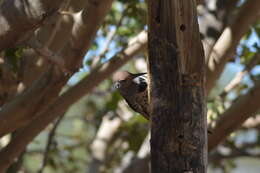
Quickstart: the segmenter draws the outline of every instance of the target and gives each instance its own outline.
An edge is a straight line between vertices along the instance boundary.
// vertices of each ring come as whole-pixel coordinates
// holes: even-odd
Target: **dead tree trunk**
[[[148,0],[149,30],[148,38],[149,60],[150,89],[149,96],[152,117],[151,126],[151,163],[152,173],[205,173],[207,162],[207,144],[205,98],[204,90],[205,76],[205,63],[203,50],[200,38],[197,20],[196,5],[195,0]]]

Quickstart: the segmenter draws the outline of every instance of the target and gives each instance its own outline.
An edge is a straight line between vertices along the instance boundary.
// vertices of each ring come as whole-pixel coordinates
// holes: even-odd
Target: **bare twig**
[[[90,68],[92,68],[99,64],[102,58],[109,50],[109,46],[110,44],[113,40],[119,28],[122,24],[122,22],[125,16],[128,9],[128,7],[125,8],[127,9],[124,9],[120,18],[115,27],[117,28],[113,30],[112,30],[109,32],[106,40],[103,46],[103,48],[100,52],[100,54],[94,57],[91,65]]]
[[[54,139],[56,133],[56,129],[57,129],[64,116],[63,114],[62,116],[58,117],[58,118],[53,124],[53,126],[48,136],[48,138],[45,150],[44,151],[43,158],[43,162],[42,160],[41,166],[38,172],[38,173],[42,173],[47,163],[49,156],[49,152],[53,143],[53,139]]]
[[[100,54],[94,57],[90,66],[90,68],[92,68],[98,65],[100,62],[103,56],[108,52],[110,43],[111,43],[116,33],[116,30],[111,30],[108,34],[108,35],[104,44],[103,48],[100,53]]]
[[[260,153],[258,152],[250,152],[250,149],[253,149],[255,147],[259,147],[259,143],[257,142],[253,142],[255,143],[247,143],[241,146],[242,147],[238,147],[234,145],[227,146],[229,147],[230,153],[228,154],[223,154],[219,152],[212,153],[209,157],[209,161],[212,162],[217,162],[224,159],[231,159],[241,157],[247,157],[256,158],[260,158]]]
[[[237,73],[237,74],[233,79],[225,88],[222,94],[221,93],[221,97],[223,97],[229,92],[233,89],[239,84],[240,84],[240,83],[245,75],[250,72],[255,65],[260,61],[260,54],[258,53],[256,53],[252,58],[246,65],[243,71]]]
[[[23,164],[24,159],[24,155],[28,152],[27,151],[23,151],[22,153],[8,169],[6,172],[7,173],[15,173],[19,172],[19,171],[21,168]]]

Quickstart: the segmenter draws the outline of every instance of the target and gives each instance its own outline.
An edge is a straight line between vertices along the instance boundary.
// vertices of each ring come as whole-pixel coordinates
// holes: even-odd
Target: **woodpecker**
[[[125,100],[129,106],[131,108],[136,112],[141,114],[142,115],[148,120],[149,120],[149,115],[148,96],[147,86],[148,87],[147,79],[144,75],[147,73],[143,73],[133,74],[127,71],[121,71],[116,73],[113,77],[113,81],[116,83],[114,85],[117,90],[118,88],[118,90],[120,94]]]

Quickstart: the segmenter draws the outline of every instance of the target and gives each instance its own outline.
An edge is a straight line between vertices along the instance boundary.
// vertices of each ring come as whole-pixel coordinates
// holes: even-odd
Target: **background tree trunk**
[[[205,78],[205,63],[203,50],[199,34],[195,4],[195,0],[177,1],[166,0],[164,1],[151,0],[148,2],[149,24],[149,33],[148,38],[149,60],[150,88],[150,101],[152,117],[151,128],[151,167],[153,173],[179,173],[188,172],[201,173],[206,172],[207,158],[207,144],[206,123],[204,86]]]

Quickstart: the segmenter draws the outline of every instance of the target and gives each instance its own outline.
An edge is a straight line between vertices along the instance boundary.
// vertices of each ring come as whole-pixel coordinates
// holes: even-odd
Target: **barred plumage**
[[[148,93],[147,89],[148,85],[146,77],[144,75],[147,73],[143,73],[133,74],[127,71],[119,71],[121,72],[117,72],[114,76],[113,79],[115,82],[115,86],[118,90],[121,95],[125,100],[130,107],[136,112],[140,113],[142,115],[147,119],[149,119],[149,114],[148,97]]]

